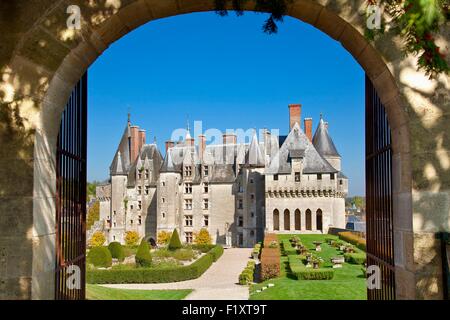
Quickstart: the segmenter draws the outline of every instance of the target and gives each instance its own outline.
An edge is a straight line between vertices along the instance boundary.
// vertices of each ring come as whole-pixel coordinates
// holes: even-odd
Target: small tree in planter
[[[150,249],[148,243],[145,239],[142,239],[141,243],[138,248],[135,258],[136,264],[136,266],[141,267],[150,267],[152,263],[152,257],[150,253]]]
[[[174,229],[174,230],[170,239],[168,247],[169,250],[176,250],[182,248],[182,246],[178,233],[177,229]]]

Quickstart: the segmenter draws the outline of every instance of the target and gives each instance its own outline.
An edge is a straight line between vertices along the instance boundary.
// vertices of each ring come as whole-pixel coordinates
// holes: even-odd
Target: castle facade
[[[328,123],[321,119],[313,137],[311,117],[304,119],[303,130],[301,126],[301,105],[289,105],[289,133],[285,136],[276,136],[266,129],[260,138],[254,131],[249,143],[238,143],[235,134],[223,134],[222,144],[207,144],[205,135],[199,135],[196,144],[188,129],[184,140],[177,142],[167,141],[164,159],[155,144],[146,144],[144,131],[128,122],[111,165],[109,182],[97,187],[97,197],[100,202],[100,219],[108,240],[123,242],[126,231],[136,231],[143,237],[156,239],[160,231],[172,231],[177,227],[184,242],[189,243],[193,241],[196,232],[203,228],[207,229],[215,242],[228,246],[250,247],[262,240],[265,231],[280,233],[327,233],[330,226],[345,228],[345,197],[348,191],[348,180],[341,170],[341,158],[328,132]]]

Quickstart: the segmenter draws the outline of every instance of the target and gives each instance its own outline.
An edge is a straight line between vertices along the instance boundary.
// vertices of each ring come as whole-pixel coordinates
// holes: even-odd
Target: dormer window
[[[143,187],[139,186],[137,188],[138,195],[141,195],[142,193],[142,188]]]
[[[187,177],[191,177],[192,175],[192,167],[190,166],[185,166],[185,176]]]
[[[331,175],[330,173],[330,178],[331,180],[335,180],[335,175],[333,172]]]
[[[278,181],[279,179],[279,175],[277,174],[276,173],[273,177],[274,181]]]
[[[300,182],[301,178],[300,172],[295,172],[295,182]]]
[[[185,194],[192,194],[192,184],[190,183],[186,183],[185,186]]]
[[[317,180],[322,180],[322,174],[317,174]]]

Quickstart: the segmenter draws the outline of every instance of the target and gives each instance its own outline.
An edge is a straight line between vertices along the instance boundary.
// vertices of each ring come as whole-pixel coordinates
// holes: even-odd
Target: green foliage
[[[181,249],[175,250],[161,249],[157,250],[152,254],[156,257],[162,257],[166,258],[170,257],[181,261],[189,261],[195,258],[197,256],[192,248],[183,248]]]
[[[216,246],[212,244],[202,245],[194,244],[190,246],[192,247],[191,248],[195,250],[199,250],[200,252],[205,253],[209,251]]]
[[[133,283],[164,283],[182,281],[193,279],[195,279],[202,275],[220,255],[223,251],[223,247],[217,246],[193,263],[187,266],[156,268],[140,268],[130,269],[108,270],[90,270],[86,275],[87,283],[98,284]]]
[[[121,263],[123,261],[125,257],[125,253],[123,248],[121,244],[118,242],[111,242],[108,246],[108,248],[111,254],[112,258],[118,259]]]
[[[173,231],[170,239],[169,244],[168,246],[169,250],[176,250],[182,248],[182,246],[179,235],[177,229],[173,229],[175,230]]]
[[[242,285],[247,285],[252,283],[254,279],[254,273],[256,264],[255,261],[251,260],[253,261],[248,261],[248,262],[245,269],[243,270],[239,276],[239,284]]]
[[[152,257],[150,253],[150,249],[148,243],[147,243],[144,238],[141,242],[140,246],[138,248],[135,258],[136,266],[143,267],[150,267],[152,264]]]
[[[87,257],[87,261],[92,264],[96,267],[101,267],[106,268],[111,267],[112,263],[112,257],[110,252],[107,247],[102,247],[98,246],[100,247],[94,247],[89,250]]]
[[[127,231],[125,235],[125,242],[127,246],[136,246],[139,242],[140,236],[138,232],[134,231]]]
[[[96,195],[96,188],[99,183],[100,182],[95,181],[91,182],[93,183],[87,182],[87,194],[86,192],[87,198],[87,200],[88,202],[90,197],[95,197]]]
[[[89,209],[86,220],[86,230],[88,230],[92,227],[94,223],[100,219],[100,206],[99,201],[96,201]]]
[[[285,256],[286,255],[296,255],[297,253],[297,249],[293,247],[292,246],[291,241],[287,239],[283,239],[282,242],[283,247]]]
[[[357,252],[355,253],[344,253],[344,258],[346,262],[353,264],[364,264],[366,261],[366,254],[363,252]]]
[[[295,275],[298,280],[331,280],[334,276],[334,270],[331,268],[321,268],[315,269],[306,267],[303,262],[299,257],[295,256],[288,256],[288,261],[291,272]]]
[[[172,234],[170,232],[164,231],[160,231],[157,235],[157,243],[160,245],[166,245],[168,244]]]

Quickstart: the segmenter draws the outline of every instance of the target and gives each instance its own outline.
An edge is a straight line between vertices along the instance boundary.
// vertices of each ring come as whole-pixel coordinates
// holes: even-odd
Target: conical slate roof
[[[111,170],[111,175],[122,175],[126,174],[125,169],[125,164],[122,158],[121,153],[122,152],[118,151],[112,165]]]
[[[175,165],[172,156],[173,147],[172,149],[167,150],[160,172],[162,173],[175,172],[180,172],[180,170],[179,166]]]
[[[287,174],[291,172],[291,159],[296,158],[303,158],[303,172],[308,174],[321,173],[335,173],[337,172],[316,150],[313,145],[309,140],[300,127],[298,123],[296,123],[282,145],[277,153],[273,157],[269,166],[266,170],[266,174],[274,174],[283,173]]]
[[[264,154],[261,150],[260,146],[257,139],[256,130],[255,130],[253,134],[252,140],[247,154],[246,157],[246,164],[250,165],[251,166],[264,167],[265,165],[265,159]]]
[[[319,153],[321,155],[325,157],[329,156],[334,157],[340,157],[340,156],[328,132],[327,124],[321,118],[318,127],[314,135],[313,140],[313,144],[316,149]]]

